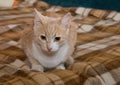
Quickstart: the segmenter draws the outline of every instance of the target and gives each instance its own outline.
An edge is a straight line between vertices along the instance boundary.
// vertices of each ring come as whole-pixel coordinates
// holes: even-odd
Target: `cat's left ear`
[[[69,27],[72,20],[72,16],[71,13],[67,13],[62,19],[61,21],[62,25],[67,26],[65,27]]]

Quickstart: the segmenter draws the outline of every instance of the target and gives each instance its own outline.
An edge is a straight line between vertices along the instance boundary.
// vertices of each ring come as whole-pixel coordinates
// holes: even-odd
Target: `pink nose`
[[[53,49],[51,47],[47,47],[48,51],[51,51]]]

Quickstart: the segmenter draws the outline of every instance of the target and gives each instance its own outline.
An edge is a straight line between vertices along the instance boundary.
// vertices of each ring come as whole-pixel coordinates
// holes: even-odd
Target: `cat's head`
[[[41,49],[42,50],[50,53],[58,51],[60,48],[68,42],[69,29],[71,21],[72,16],[71,15],[70,13],[67,14],[63,17],[61,19],[48,17],[44,16],[39,12],[35,9],[35,13],[34,26],[33,31],[34,29],[34,34],[35,38],[34,38],[36,43],[38,44]]]

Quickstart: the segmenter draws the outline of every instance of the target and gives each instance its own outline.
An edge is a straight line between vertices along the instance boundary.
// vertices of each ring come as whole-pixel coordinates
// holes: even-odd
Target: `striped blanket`
[[[115,11],[94,9],[79,7],[78,8],[74,7],[65,8],[57,6],[51,6],[48,4],[42,1],[38,1],[34,6],[22,8],[16,7],[18,8],[0,8],[0,85],[120,85],[120,13]],[[31,27],[33,20],[34,16],[33,15],[33,8],[36,8],[45,15],[49,16],[60,17],[69,12],[74,16],[74,21],[78,27],[77,31],[78,33],[78,37],[76,45],[76,48],[73,54],[74,60],[75,58],[75,63],[71,66],[65,70],[49,70],[45,72],[36,72],[30,71],[29,67],[26,63],[26,56],[23,51],[20,47],[18,43],[20,39],[21,35],[21,34],[25,29],[29,29],[29,27]]]

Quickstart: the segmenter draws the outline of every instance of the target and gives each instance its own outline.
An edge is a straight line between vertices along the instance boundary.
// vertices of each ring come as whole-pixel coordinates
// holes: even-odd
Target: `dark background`
[[[79,7],[79,6],[83,7],[87,7],[101,9],[113,10],[120,11],[120,0],[43,0],[45,1],[52,5],[60,5],[64,7]]]

